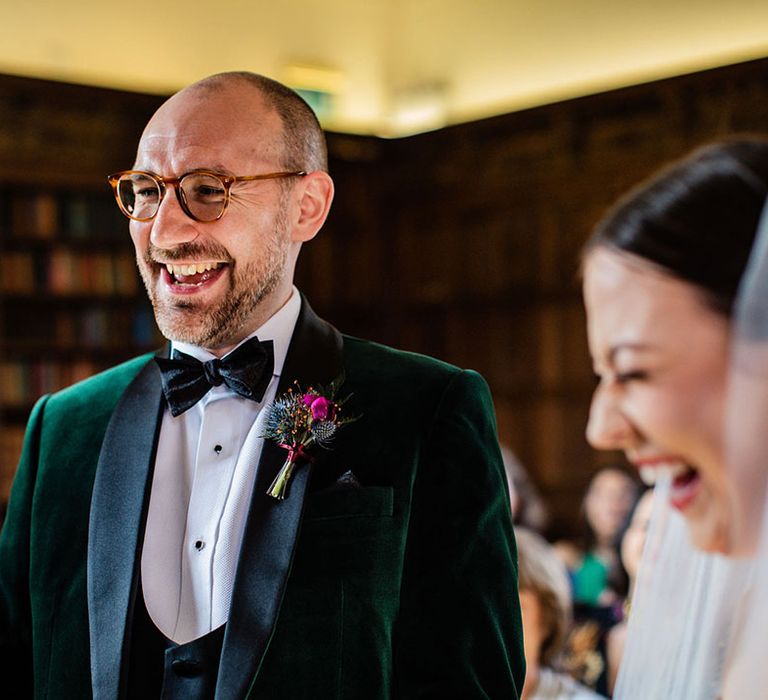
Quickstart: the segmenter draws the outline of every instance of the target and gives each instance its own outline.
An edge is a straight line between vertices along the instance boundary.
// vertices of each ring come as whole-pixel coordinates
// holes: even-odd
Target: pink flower
[[[329,414],[329,410],[331,406],[330,402],[323,396],[316,397],[311,403],[310,407],[314,420],[326,420]],[[306,402],[306,396],[305,398],[305,404]]]
[[[311,406],[313,402],[317,399],[318,395],[314,393],[307,393],[302,396],[303,403],[307,406]]]

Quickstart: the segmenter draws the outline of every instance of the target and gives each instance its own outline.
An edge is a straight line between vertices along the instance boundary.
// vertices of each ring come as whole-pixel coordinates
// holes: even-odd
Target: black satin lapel
[[[216,698],[238,700],[245,697],[258,671],[275,626],[290,569],[303,510],[311,465],[305,464],[295,472],[286,499],[281,502],[265,494],[285,459],[287,452],[270,442],[265,442],[258,470],[237,571],[219,671]],[[283,392],[297,379],[304,388],[310,385],[326,385],[342,374],[343,365],[343,341],[337,330],[317,317],[303,297],[302,308],[279,382],[278,393]]]
[[[302,308],[281,375],[278,393],[284,392],[297,379],[305,388],[311,383],[326,385],[341,375],[343,370],[343,340],[338,330],[318,317],[311,308],[305,298],[302,297]]]
[[[94,700],[118,699],[120,679],[124,677],[126,622],[131,616],[138,569],[137,555],[145,514],[149,484],[163,404],[159,371],[155,362],[149,361],[129,386],[117,405],[107,428],[98,463],[90,511],[87,578],[92,683]]]

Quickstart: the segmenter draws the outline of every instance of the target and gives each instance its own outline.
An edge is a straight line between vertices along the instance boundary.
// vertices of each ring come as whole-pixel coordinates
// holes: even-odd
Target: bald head
[[[276,112],[282,124],[281,165],[285,170],[328,171],[326,142],[322,129],[315,114],[306,102],[295,92],[279,82],[258,74],[244,71],[220,73],[207,77],[189,86],[177,94],[191,94],[198,93],[203,100],[211,93],[220,93],[232,90],[252,90],[258,93],[266,106]],[[238,118],[248,119],[248,114],[241,115],[237,114]]]

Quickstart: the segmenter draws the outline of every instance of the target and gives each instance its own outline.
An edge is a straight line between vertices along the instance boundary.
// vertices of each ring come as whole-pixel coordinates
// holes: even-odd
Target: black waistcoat
[[[156,698],[164,700],[213,700],[225,629],[224,625],[199,638],[184,644],[176,644],[162,634],[151,619],[145,605],[141,586],[137,592],[130,644],[126,698],[130,700],[150,700]]]

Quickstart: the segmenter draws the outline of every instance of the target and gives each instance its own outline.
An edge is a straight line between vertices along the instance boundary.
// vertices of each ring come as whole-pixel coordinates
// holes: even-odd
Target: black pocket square
[[[347,470],[336,480],[333,486],[335,488],[361,488],[362,484],[360,482],[351,470]]]

